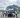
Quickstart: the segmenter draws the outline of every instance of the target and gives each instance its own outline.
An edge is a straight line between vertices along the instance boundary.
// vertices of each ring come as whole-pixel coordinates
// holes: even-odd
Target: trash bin
[[[12,14],[8,14],[8,17],[12,17]]]

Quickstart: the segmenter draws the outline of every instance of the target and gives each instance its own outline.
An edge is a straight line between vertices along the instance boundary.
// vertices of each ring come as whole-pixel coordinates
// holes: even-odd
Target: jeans
[[[17,18],[17,14],[16,13],[16,18]]]
[[[4,13],[5,15],[6,18],[6,13]],[[3,16],[4,18],[4,15]]]

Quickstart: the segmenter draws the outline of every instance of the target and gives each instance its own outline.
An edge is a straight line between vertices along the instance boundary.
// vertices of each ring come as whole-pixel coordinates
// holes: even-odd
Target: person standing
[[[4,9],[2,12],[3,18],[4,16]]]
[[[8,11],[6,11],[6,16],[8,16]]]
[[[17,18],[17,11],[15,11],[16,17]]]
[[[6,11],[4,9],[4,14],[6,18]]]
[[[14,13],[12,13],[14,18],[15,16],[15,11],[11,11]]]

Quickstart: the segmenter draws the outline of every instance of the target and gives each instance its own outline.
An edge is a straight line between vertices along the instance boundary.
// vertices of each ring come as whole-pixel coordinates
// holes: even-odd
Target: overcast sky
[[[1,9],[4,10],[2,9],[6,10],[6,7],[10,5],[13,5],[14,4],[19,6],[20,8],[20,0],[0,0],[0,11]]]

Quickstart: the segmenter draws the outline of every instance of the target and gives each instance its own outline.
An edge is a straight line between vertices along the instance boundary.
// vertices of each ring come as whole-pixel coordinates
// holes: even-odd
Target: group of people
[[[3,17],[5,13],[5,18],[6,16],[11,17],[15,17],[15,14],[17,18],[17,11],[9,11],[11,10],[7,11],[6,10],[4,11],[3,9],[2,13]]]

